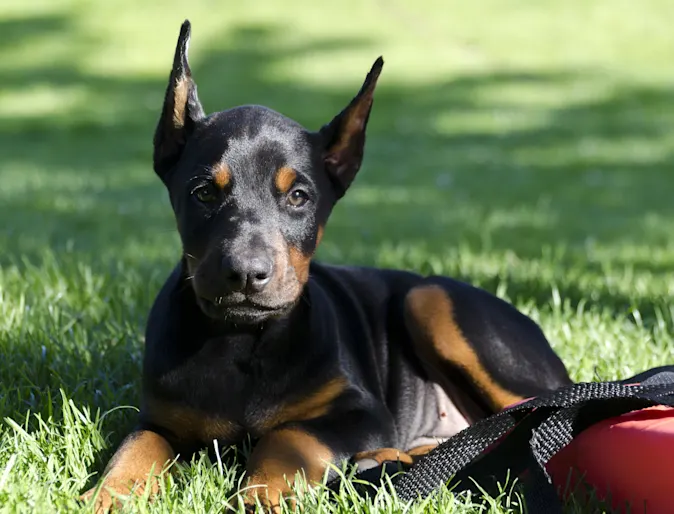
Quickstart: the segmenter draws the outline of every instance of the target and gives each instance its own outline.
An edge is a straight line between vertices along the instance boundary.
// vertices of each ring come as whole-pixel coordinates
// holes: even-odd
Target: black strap
[[[508,476],[519,476],[529,514],[562,514],[562,505],[545,467],[549,460],[568,444],[581,432],[597,422],[636,410],[656,405],[674,406],[674,366],[658,368],[619,382],[577,383],[538,397],[481,420],[460,432],[419,460],[409,471],[394,478],[394,487],[399,498],[404,501],[424,498],[443,485],[451,483],[455,491],[475,490],[475,484],[492,495],[499,493],[494,486],[505,483]],[[637,385],[628,385],[638,381],[642,382]]]
[[[395,486],[398,496],[405,501],[426,496],[442,485],[469,477],[483,487],[485,482],[505,479],[509,470],[514,474],[528,473],[524,480],[524,495],[529,513],[562,513],[562,507],[545,466],[554,455],[567,445],[582,431],[599,421],[635,410],[655,405],[674,405],[674,372],[664,372],[652,376],[639,385],[625,385],[630,381],[597,383],[579,383],[552,392],[506,410],[472,425],[431,452],[397,480]],[[497,447],[478,458],[492,444],[510,429],[508,434]],[[471,488],[469,484],[459,485],[460,489]]]

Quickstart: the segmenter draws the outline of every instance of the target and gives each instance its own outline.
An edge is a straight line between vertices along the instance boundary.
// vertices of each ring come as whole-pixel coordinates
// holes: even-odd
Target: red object
[[[549,461],[547,468],[554,482],[560,489],[577,483],[579,478],[596,490],[598,497],[607,501],[619,512],[628,512],[632,514],[661,514],[674,513],[674,408],[659,406],[637,411],[597,423],[581,433],[565,448]]]

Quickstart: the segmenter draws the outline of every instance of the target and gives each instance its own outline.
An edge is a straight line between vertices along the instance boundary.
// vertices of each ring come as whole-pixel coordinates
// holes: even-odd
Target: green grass
[[[328,261],[393,266],[451,275],[482,286],[509,299],[539,322],[577,380],[615,379],[674,360],[674,311],[669,300],[674,290],[674,66],[672,62],[674,3],[667,0],[578,0],[450,2],[443,0],[344,0],[334,3],[294,0],[245,2],[179,1],[3,0],[0,11],[0,414],[0,512],[70,512],[82,509],[75,496],[92,481],[132,423],[138,396],[144,320],[156,292],[180,252],[166,195],[150,168],[151,140],[180,23],[187,16],[193,21],[192,62],[202,101],[208,111],[243,103],[264,103],[315,129],[331,118],[356,91],[373,60],[381,53],[387,59],[370,124],[366,161],[354,187],[334,213],[318,255]],[[234,504],[240,468],[200,460],[169,479],[163,499],[150,505],[142,498],[128,509],[140,512],[219,512],[225,500]],[[402,512],[403,507],[384,491],[372,502],[361,502],[345,491],[334,504],[318,489],[304,501],[312,512]],[[408,512],[472,512],[478,508],[447,493]],[[490,512],[519,512],[514,496],[510,505],[492,506]]]

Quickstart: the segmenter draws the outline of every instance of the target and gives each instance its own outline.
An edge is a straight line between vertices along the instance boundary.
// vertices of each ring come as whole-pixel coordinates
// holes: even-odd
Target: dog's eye
[[[214,201],[218,198],[212,186],[208,185],[202,185],[193,190],[192,194],[202,203],[209,203]]]
[[[300,189],[295,189],[289,194],[288,199],[288,203],[293,207],[298,208],[303,206],[309,201],[309,197],[307,193]]]

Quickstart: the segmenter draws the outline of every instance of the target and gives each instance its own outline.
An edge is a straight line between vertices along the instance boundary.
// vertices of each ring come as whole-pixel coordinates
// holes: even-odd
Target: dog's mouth
[[[226,300],[223,296],[213,299],[199,298],[202,310],[210,317],[238,324],[257,324],[275,318],[281,317],[290,311],[295,302],[278,306],[260,303],[247,298],[237,301]]]

